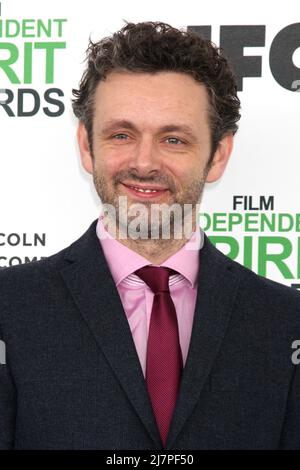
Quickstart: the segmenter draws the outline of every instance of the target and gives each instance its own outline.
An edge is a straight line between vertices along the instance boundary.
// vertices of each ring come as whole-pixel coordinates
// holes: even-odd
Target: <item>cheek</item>
[[[179,164],[175,166],[175,165],[169,167],[169,171],[181,182],[181,184],[185,185],[189,183],[189,182],[199,178],[199,177],[202,173],[202,169],[203,170],[201,165],[199,165],[199,161],[198,160],[196,161],[182,162]]]
[[[96,169],[97,173],[101,173],[103,175],[107,176],[114,171],[115,164],[115,160],[111,158],[109,154],[106,153],[108,152],[103,152],[103,150],[95,147],[94,149],[94,153],[96,165]]]
[[[96,159],[98,162],[98,167],[102,169],[108,177],[113,175],[118,171],[126,169],[128,166],[128,157],[126,154],[126,152],[119,149],[111,148],[108,146],[103,146],[97,150],[97,155]]]

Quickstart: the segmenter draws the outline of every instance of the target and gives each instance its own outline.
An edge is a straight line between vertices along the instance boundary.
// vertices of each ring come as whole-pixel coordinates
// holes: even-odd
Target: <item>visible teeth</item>
[[[147,189],[146,190],[139,188],[134,187],[134,189],[140,192],[144,192],[148,193],[151,192],[157,192],[157,190],[153,190]]]

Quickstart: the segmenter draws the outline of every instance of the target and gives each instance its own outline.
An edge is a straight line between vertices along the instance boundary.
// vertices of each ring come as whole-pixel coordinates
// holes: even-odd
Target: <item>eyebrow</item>
[[[112,120],[108,121],[100,132],[103,133],[107,133],[114,130],[114,129],[119,127],[133,130],[138,131],[137,127],[129,120],[122,119],[120,120]],[[163,126],[159,128],[159,132],[183,132],[191,137],[195,138],[195,133],[188,125],[179,123],[177,124],[171,124]]]

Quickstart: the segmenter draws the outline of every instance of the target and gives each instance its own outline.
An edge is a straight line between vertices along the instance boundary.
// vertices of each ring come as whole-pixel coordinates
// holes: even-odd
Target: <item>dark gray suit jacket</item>
[[[0,337],[6,344],[6,365],[0,365],[0,449],[149,449],[163,449],[148,395],[143,374],[123,307],[97,237],[95,220],[85,234],[67,248],[56,254],[40,261],[0,270]],[[200,254],[199,285],[192,334],[187,361],[183,373],[179,395],[167,443],[167,449],[255,449],[300,448],[300,367],[292,363],[292,342],[300,338],[300,295],[298,291],[260,277],[223,255],[206,238]]]

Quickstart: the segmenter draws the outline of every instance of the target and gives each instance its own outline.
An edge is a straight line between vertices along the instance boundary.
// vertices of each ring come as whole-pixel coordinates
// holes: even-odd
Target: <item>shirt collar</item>
[[[138,269],[147,265],[152,264],[149,260],[126,246],[116,239],[112,237],[106,229],[103,223],[103,214],[101,213],[98,220],[96,228],[97,235],[116,286],[127,277]],[[199,266],[199,251],[202,248],[204,239],[202,230],[198,225],[196,229],[192,234],[190,238],[185,245],[161,264],[159,266],[169,267],[181,274],[188,280],[193,288],[197,282]]]

